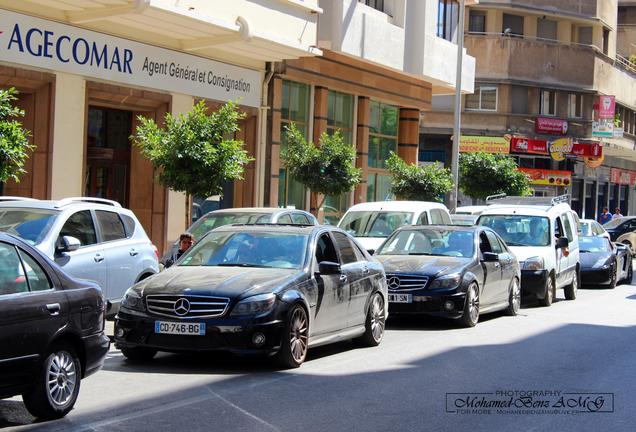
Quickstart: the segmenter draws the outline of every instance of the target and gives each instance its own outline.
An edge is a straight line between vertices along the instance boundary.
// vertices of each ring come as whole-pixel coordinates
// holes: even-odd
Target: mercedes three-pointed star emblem
[[[175,302],[174,306],[174,310],[176,315],[181,316],[185,316],[190,310],[190,302],[185,298],[180,298]]]
[[[399,289],[400,285],[400,281],[398,277],[394,276],[393,276],[389,278],[387,282],[388,288],[394,290]]]

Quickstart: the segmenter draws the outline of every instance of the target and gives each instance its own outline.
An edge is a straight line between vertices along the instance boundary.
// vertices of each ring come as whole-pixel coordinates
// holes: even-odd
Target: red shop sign
[[[556,135],[563,135],[567,134],[568,128],[568,121],[554,118],[537,117],[535,121],[535,131],[538,133],[542,133]]]
[[[633,185],[636,181],[636,172],[633,171],[623,170],[615,168],[610,168],[610,182],[612,183],[624,185]]]
[[[577,156],[586,157],[598,158],[602,156],[602,147],[600,143],[581,143],[575,142],[572,150],[572,154]]]
[[[513,137],[511,141],[511,146],[510,148],[511,152],[525,153],[536,154],[548,155],[547,140],[539,140],[522,137]]]

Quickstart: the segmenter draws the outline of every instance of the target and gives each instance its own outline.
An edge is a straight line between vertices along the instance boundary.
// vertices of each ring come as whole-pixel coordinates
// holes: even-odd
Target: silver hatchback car
[[[134,213],[114,201],[88,197],[70,198],[54,201],[0,197],[0,230],[19,236],[51,258],[69,274],[78,278],[93,280],[101,286],[105,297],[111,304],[108,315],[114,315],[126,290],[137,282],[159,272],[157,248],[152,244]]]

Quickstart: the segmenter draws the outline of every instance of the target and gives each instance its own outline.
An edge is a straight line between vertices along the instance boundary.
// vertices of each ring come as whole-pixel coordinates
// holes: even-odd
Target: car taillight
[[[153,243],[152,245],[153,249],[155,253],[157,260],[159,260],[160,256],[159,258],[159,253],[157,248]]]

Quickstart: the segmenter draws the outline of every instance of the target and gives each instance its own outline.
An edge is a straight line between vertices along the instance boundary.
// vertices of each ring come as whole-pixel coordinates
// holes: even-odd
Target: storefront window
[[[369,136],[369,153],[368,160],[369,176],[367,186],[367,201],[373,201],[384,200],[389,195],[388,188],[390,181],[389,173],[386,169],[386,161],[389,157],[391,151],[397,152],[399,111],[398,107],[371,100],[370,107]]]
[[[391,182],[391,178],[389,175],[385,175],[373,173],[368,176],[367,181],[367,202],[379,201],[383,201],[391,198],[392,196],[390,190]]]
[[[281,121],[281,150],[285,149],[287,144],[286,137],[286,127],[293,123],[303,132],[306,138],[308,137],[309,127],[309,117],[310,87],[305,84],[284,80],[282,86]],[[287,171],[284,167],[279,170],[279,182],[278,205],[282,207],[291,206],[302,209],[305,208],[305,187],[297,181],[287,176]]]
[[[344,142],[354,147],[353,138],[354,116],[354,99],[353,95],[329,90],[328,96],[327,134],[333,134],[337,129],[341,132]],[[323,205],[325,223],[336,224],[348,207],[348,194],[343,194],[338,196],[327,196]]]

